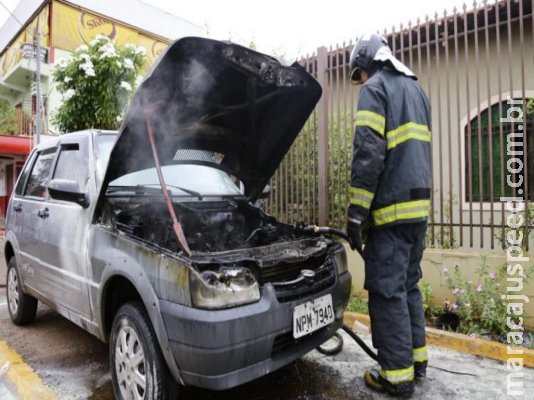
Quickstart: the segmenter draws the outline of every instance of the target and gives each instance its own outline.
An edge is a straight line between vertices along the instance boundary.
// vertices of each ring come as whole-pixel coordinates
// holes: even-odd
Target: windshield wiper
[[[196,191],[186,188],[178,186],[167,184],[165,185],[168,187],[178,189],[186,193],[196,197],[199,199],[197,200],[202,200],[203,198],[202,194]],[[159,188],[161,187],[160,184],[140,184],[136,186],[136,193],[139,187],[140,188],[145,188],[153,186],[157,186]]]

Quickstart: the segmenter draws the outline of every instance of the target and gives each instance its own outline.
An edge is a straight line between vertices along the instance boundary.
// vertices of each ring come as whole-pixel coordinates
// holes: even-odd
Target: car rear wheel
[[[19,273],[17,266],[15,257],[12,257],[9,261],[6,281],[7,303],[10,317],[13,323],[17,325],[23,325],[31,323],[35,318],[37,307],[37,300],[33,297],[22,292]]]
[[[114,319],[110,340],[110,365],[112,373],[112,382],[116,399],[131,400],[151,399],[164,400],[175,398],[178,386],[168,371],[162,355],[149,318],[143,306],[139,303],[127,303],[120,308]]]

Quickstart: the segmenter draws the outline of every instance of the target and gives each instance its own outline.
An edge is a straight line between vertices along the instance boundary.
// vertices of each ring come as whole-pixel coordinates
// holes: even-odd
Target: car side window
[[[56,152],[56,148],[50,148],[39,153],[29,176],[24,195],[29,196],[44,198],[46,197],[46,186],[48,182],[51,168],[54,158]]]
[[[36,153],[33,153],[31,157],[25,165],[23,170],[22,171],[18,180],[17,183],[15,190],[15,194],[19,196],[22,196],[24,189],[25,184],[36,157]]]
[[[89,175],[88,166],[89,161],[88,157],[87,140],[83,140],[79,143],[74,143],[62,144],[53,176],[53,179],[66,179],[76,181],[82,191],[85,191]]]

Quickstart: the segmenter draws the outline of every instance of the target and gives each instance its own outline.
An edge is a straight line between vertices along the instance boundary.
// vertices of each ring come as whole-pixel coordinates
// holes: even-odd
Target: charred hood
[[[317,81],[296,63],[291,66],[283,66],[274,58],[235,44],[194,37],[188,37],[176,41],[167,48],[138,88],[126,115],[108,165],[104,185],[125,174],[155,166],[147,131],[147,121],[154,133],[158,155],[162,165],[185,162],[215,165],[238,178],[244,183],[246,195],[252,200],[260,194],[293,142],[321,96],[321,88]]]

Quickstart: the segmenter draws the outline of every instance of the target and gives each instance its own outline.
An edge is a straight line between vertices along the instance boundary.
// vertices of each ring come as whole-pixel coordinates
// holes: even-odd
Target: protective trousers
[[[369,230],[364,251],[365,263],[365,288],[369,293],[369,308],[371,323],[373,345],[378,351],[378,360],[381,367],[380,375],[393,384],[400,384],[414,379],[414,362],[419,362],[426,367],[427,355],[425,343],[425,322],[422,301],[422,296],[417,284],[422,275],[420,265],[423,254],[427,222],[401,224]]]

